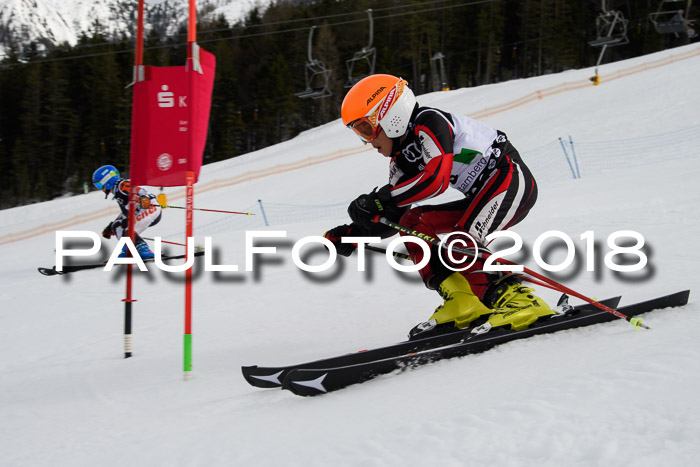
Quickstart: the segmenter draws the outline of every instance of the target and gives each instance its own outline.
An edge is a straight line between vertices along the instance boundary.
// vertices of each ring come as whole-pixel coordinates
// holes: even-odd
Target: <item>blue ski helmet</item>
[[[93,183],[95,187],[101,190],[105,189],[110,191],[119,179],[120,175],[118,169],[111,165],[106,165],[97,169],[93,174]]]

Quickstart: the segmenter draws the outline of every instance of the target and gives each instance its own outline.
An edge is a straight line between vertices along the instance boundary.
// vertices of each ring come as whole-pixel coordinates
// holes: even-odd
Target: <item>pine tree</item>
[[[450,86],[456,88],[595,65],[600,49],[588,46],[601,3],[588,0],[496,0],[469,4],[459,3],[441,11],[442,3],[387,0],[321,0],[307,1],[277,0],[265,12],[257,8],[231,28],[222,17],[199,22],[200,45],[215,54],[217,63],[205,163],[229,158],[291,138],[299,132],[337,118],[348,78],[344,62],[368,43],[367,8],[373,8],[376,73],[389,73],[408,79],[416,95],[432,90],[431,58],[437,52],[443,53]],[[113,163],[126,173],[130,153],[131,89],[124,87],[132,80],[133,45],[127,37],[110,38],[98,22],[80,37],[77,45],[39,48],[36,43],[11,46],[9,56],[0,62],[0,208],[49,198],[79,190],[97,165]],[[617,0],[606,3],[612,8],[621,9],[629,21],[629,44],[607,50],[604,61],[613,61],[679,45],[678,40],[658,34],[648,21],[648,14],[656,9],[658,2]],[[145,41],[145,64],[155,66],[183,66],[187,51],[182,42],[187,30],[183,23],[175,34],[165,38],[163,25],[151,27]],[[294,94],[305,88],[304,65],[308,59],[307,43],[310,26],[316,26],[312,55],[332,69],[331,96],[318,100],[297,98]],[[700,4],[692,4],[689,18],[700,17]],[[318,23],[317,17],[326,17],[327,23]]]
[[[65,62],[56,61],[50,63],[45,67],[47,71],[44,81],[45,98],[43,100],[43,108],[40,120],[45,148],[42,170],[48,173],[47,184],[52,195],[56,196],[76,188],[78,182],[74,156],[76,141],[79,135],[78,118],[76,112],[72,109],[70,99],[67,93],[68,85],[68,80]]]
[[[33,201],[48,199],[49,194],[45,182],[46,177],[40,166],[43,161],[43,136],[40,125],[41,119],[41,64],[34,64],[26,67],[25,84],[20,103],[21,110],[18,116],[20,124],[19,132],[13,149],[12,160],[12,173],[15,181],[13,193],[16,201],[20,202]],[[30,45],[30,49],[34,47]]]
[[[26,66],[20,66],[18,48],[12,47],[3,63],[7,68],[0,71],[0,208],[5,208],[13,206],[17,203],[16,189],[18,181],[14,173],[14,149],[18,147],[17,140],[21,130],[20,121],[18,117],[21,112],[21,103],[20,99],[26,87],[26,81],[25,76]]]

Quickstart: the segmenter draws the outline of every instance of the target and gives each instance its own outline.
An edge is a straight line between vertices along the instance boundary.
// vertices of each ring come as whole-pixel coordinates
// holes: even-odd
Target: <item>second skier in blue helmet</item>
[[[102,236],[108,239],[115,235],[119,239],[128,233],[128,208],[130,188],[130,180],[121,178],[118,169],[111,165],[104,165],[95,170],[92,179],[94,186],[105,193],[106,199],[111,193],[122,211],[114,221],[110,222],[102,232]],[[148,228],[155,225],[161,220],[162,210],[154,195],[142,187],[136,187],[137,198],[134,229],[134,242],[138,252],[142,259],[150,259],[155,256],[145,241],[139,234]],[[125,257],[128,253],[126,245],[118,257]]]

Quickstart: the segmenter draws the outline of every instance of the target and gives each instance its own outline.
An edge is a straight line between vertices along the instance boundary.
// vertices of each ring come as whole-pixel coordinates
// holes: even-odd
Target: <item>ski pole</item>
[[[365,249],[375,252],[380,253],[386,254],[387,250],[383,248],[371,246],[372,245],[365,245]],[[410,255],[403,253],[397,252],[393,252],[393,256],[402,259],[411,260],[411,259]]]
[[[547,277],[537,273],[523,266],[523,272],[541,281],[551,285],[554,290],[576,297],[600,309],[610,313],[629,322],[636,328],[642,328],[649,329],[649,327],[643,324],[640,318],[631,318],[624,314],[579,293]],[[403,233],[421,238],[437,247],[448,248],[443,242],[418,231],[414,230],[393,222],[378,215],[373,218],[374,223],[381,223],[398,231]],[[469,255],[474,255],[474,250],[453,247],[452,249],[457,252]],[[501,258],[494,260],[501,264],[515,266],[522,266],[515,263]],[[490,257],[491,255],[480,252],[477,256],[483,259]]]
[[[171,244],[174,245],[181,246],[185,246],[186,248],[186,245],[181,243],[163,240],[161,238],[161,243]],[[141,237],[145,240],[151,241],[155,241],[155,238]],[[200,248],[199,246],[195,246],[196,249]],[[110,237],[115,235],[111,233]]]
[[[551,285],[533,278],[523,276],[522,279],[533,284],[554,290],[559,291],[558,289]],[[377,247],[373,247],[369,245],[364,246],[367,250],[379,253],[386,254],[387,250],[383,248]],[[412,258],[408,254],[396,252],[393,252],[393,256],[403,259],[411,260]]]
[[[225,213],[232,214],[251,215],[255,215],[254,213],[246,212],[241,212],[221,210],[217,210],[200,208],[192,208],[195,210],[211,212]],[[158,205],[162,208],[187,209],[186,208],[186,207],[179,206],[165,205]]]
[[[161,243],[164,243],[179,246],[186,247],[187,245],[181,243],[163,240],[161,238]],[[202,251],[203,249],[204,248],[200,245],[195,244],[195,251]],[[151,241],[155,241],[155,239],[153,238],[141,237],[145,240]]]
[[[182,246],[186,246],[186,245],[181,243],[168,241],[164,240],[161,239],[161,243],[171,244],[173,245]],[[145,240],[151,241],[155,241],[155,239],[153,238],[141,237]]]

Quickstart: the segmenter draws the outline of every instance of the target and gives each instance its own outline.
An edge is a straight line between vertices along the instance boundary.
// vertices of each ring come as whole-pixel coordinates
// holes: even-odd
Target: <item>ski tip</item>
[[[57,275],[62,274],[53,268],[47,268],[39,267],[38,270],[42,275],[49,276]]]
[[[315,396],[327,393],[330,390],[324,386],[324,381],[329,374],[320,370],[317,371],[311,370],[306,371],[298,369],[294,369],[285,376],[282,383],[282,388],[291,392],[296,395],[306,397]],[[318,373],[322,373],[320,376],[316,377]],[[312,373],[310,376],[305,373]]]
[[[251,366],[241,366],[242,373],[246,381],[252,386],[262,388],[277,388],[281,387],[284,374],[284,369],[274,368],[261,368],[256,365]]]

